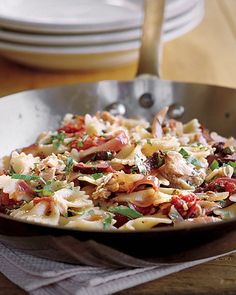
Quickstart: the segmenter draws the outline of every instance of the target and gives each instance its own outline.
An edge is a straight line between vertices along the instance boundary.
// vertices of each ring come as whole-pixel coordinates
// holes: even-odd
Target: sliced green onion
[[[187,159],[189,156],[188,152],[183,148],[182,147],[179,151],[179,152],[183,157],[183,158]]]
[[[95,173],[90,176],[94,178],[94,180],[96,180],[104,176],[104,174],[102,173]]]
[[[218,161],[214,159],[211,164],[210,167],[210,168],[212,171],[219,168],[219,162]]]
[[[37,181],[43,181],[41,182],[46,183],[42,177],[33,175],[16,174],[15,174],[15,173],[11,175],[11,178],[16,179],[20,179],[28,181],[34,180]]]

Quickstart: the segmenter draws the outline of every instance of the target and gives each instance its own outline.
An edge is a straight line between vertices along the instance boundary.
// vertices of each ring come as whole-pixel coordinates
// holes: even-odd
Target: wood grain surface
[[[206,0],[206,15],[201,25],[189,33],[177,39],[165,44],[163,54],[162,71],[164,79],[169,79],[196,82],[222,85],[232,87],[236,87],[236,20],[235,16],[236,8],[236,0]],[[235,254],[198,266],[168,276],[118,293],[116,294],[123,295],[162,294],[169,295],[173,294],[177,295],[198,294],[202,295],[215,294],[236,294],[236,254]],[[21,66],[0,57],[0,96],[27,89],[47,87],[48,86],[101,80],[108,79],[132,79],[135,74],[137,64],[135,63],[126,67],[97,72],[64,72],[64,73],[35,70]],[[0,273],[0,295],[22,295],[27,293],[17,287]]]

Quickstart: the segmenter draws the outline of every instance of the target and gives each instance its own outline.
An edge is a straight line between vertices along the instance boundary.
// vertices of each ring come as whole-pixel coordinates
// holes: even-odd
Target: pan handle
[[[140,54],[137,73],[136,72],[136,76],[145,75],[150,75],[155,76],[159,78],[161,77],[160,69],[161,57],[161,43],[162,27],[164,16],[165,0],[145,0],[144,5],[144,11],[145,9],[144,17],[144,21],[141,42]]]

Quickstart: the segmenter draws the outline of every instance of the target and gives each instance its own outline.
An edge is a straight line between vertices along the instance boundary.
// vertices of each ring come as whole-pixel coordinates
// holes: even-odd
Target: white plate
[[[170,30],[174,30],[176,28],[191,22],[195,19],[197,18],[204,13],[204,0],[200,0],[202,1],[197,2],[188,12],[178,16],[174,18],[172,18],[168,21],[164,22],[163,29],[164,32],[166,32]]]
[[[122,31],[117,31],[106,33],[89,34],[67,35],[59,35],[37,34],[33,34],[21,32],[11,31],[0,29],[0,40],[8,41],[12,42],[28,44],[51,45],[61,45],[59,46],[68,45],[91,45],[107,43],[115,43],[127,41],[136,40],[141,38],[141,28],[139,29],[134,29]]]
[[[166,0],[165,9],[165,20],[169,19],[170,18],[175,17],[181,14],[185,13],[189,10],[194,6],[195,6],[197,2],[202,1],[200,0]]]
[[[165,31],[165,32],[162,37],[162,41],[165,42],[166,42],[170,41],[187,33],[194,29],[197,25],[199,25],[202,20],[204,16],[204,11],[200,12],[202,13],[197,14],[195,18],[194,18],[189,22],[187,22],[187,23],[168,31]]]
[[[55,54],[59,55],[82,54],[93,54],[113,52],[118,52],[130,50],[137,50],[140,46],[140,40],[136,40],[127,42],[111,44],[107,44],[92,46],[44,46],[28,45],[4,41],[0,41],[0,51],[4,50],[5,51],[9,50],[9,51],[34,53],[39,54],[55,55]]]
[[[139,27],[142,22],[143,15],[142,10],[142,0],[131,1],[133,0],[0,0],[0,25],[7,28],[12,28],[16,30],[53,33],[78,32],[86,32],[111,31],[119,29],[126,29],[135,27]]]
[[[75,54],[67,55],[42,54],[22,52],[11,50],[13,51],[2,51],[1,54],[7,58],[21,64],[32,67],[47,70],[53,70],[66,71],[70,70],[87,71],[102,70],[110,68],[115,68],[123,66],[132,63],[138,59],[139,50],[130,50],[119,52],[109,52],[105,54],[102,53],[98,54]]]
[[[0,42],[0,53],[7,58],[25,65],[32,66],[38,68],[52,70],[103,70],[103,69],[122,66],[137,60],[139,51],[140,41],[135,41],[133,42],[127,42],[122,44],[97,46],[63,47],[49,47],[43,46],[41,47],[4,42]]]

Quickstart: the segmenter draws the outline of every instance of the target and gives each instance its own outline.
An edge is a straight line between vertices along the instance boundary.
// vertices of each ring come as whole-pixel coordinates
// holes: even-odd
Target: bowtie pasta
[[[93,116],[88,114],[84,116],[67,114],[62,122],[61,127],[54,132],[42,132],[34,144],[12,152],[11,155],[3,158],[3,167],[0,172],[0,211],[18,219],[52,225],[58,225],[83,230],[145,230],[163,226],[187,225],[222,221],[236,216],[236,143],[234,138],[224,138],[214,132],[210,132],[195,119],[184,124],[175,120],[166,118],[167,107],[158,113],[151,124],[142,119],[130,119],[119,116],[114,116],[107,112],[99,112]]]

